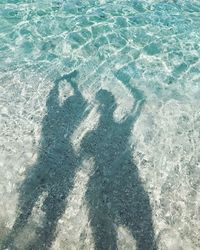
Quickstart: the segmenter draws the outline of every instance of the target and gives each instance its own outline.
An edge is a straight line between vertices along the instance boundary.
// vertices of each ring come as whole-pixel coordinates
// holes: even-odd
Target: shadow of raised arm
[[[78,71],[76,70],[74,70],[74,71],[68,74],[63,75],[62,77],[57,80],[56,80],[55,84],[58,85],[59,82],[65,80],[70,83],[73,89],[75,94],[81,93],[80,92],[78,88],[78,86],[75,80],[74,80],[77,76],[78,75]]]
[[[133,106],[131,110],[131,114],[127,117],[125,121],[128,123],[134,123],[140,115],[141,113],[142,108],[144,105],[145,101],[145,97],[143,92],[135,87],[130,85],[131,84],[127,85],[126,83],[126,85],[131,93],[135,101]]]
[[[50,112],[52,110],[59,109],[59,83],[64,80],[66,80],[70,83],[74,90],[75,94],[80,94],[79,90],[78,89],[77,83],[73,80],[78,74],[78,73],[76,70],[68,74],[63,75],[63,76],[55,81],[54,84],[53,88],[50,91],[47,100],[46,104],[47,108],[47,111]]]
[[[55,82],[53,88],[51,89],[47,98],[46,104],[47,110],[48,113],[54,110],[59,108],[59,86],[57,82]]]

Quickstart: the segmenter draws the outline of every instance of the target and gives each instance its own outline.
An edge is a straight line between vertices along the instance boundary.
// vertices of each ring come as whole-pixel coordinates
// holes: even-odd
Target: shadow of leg
[[[43,207],[43,211],[45,212],[45,216],[44,221],[41,228],[38,228],[36,232],[37,234],[37,239],[30,243],[28,249],[32,250],[37,249],[43,250],[48,249],[50,248],[56,236],[55,233],[58,221],[61,217],[65,210],[66,204],[65,198],[66,196],[63,192],[59,191],[58,192],[50,194],[48,196],[44,202]]]
[[[152,218],[152,214],[148,196],[141,185],[135,187],[135,190],[132,191],[135,195],[131,197],[126,197],[126,200],[124,200],[123,208],[121,210],[121,218],[124,225],[129,229],[133,236],[136,241],[137,249],[138,250],[155,250],[154,233]],[[129,192],[131,192],[131,191],[130,189]]]
[[[11,246],[11,249],[14,249],[14,241],[17,236],[23,229],[26,224],[27,224],[29,216],[31,215],[33,208],[38,198],[41,193],[41,191],[35,181],[32,179],[33,180],[29,180],[23,184],[20,194],[18,208],[18,214],[15,221],[12,229],[10,233],[3,243],[2,245],[4,250],[5,249]]]
[[[89,217],[92,234],[94,240],[95,250],[113,250],[117,249],[117,234],[115,226],[113,222],[113,217],[111,211],[107,202],[107,195],[106,191],[107,187],[106,183],[102,184],[102,175],[98,173],[98,170],[91,178],[86,195],[86,199],[88,203],[89,211]]]
[[[90,223],[92,231],[93,239],[94,237],[95,250],[116,250],[117,248],[117,237],[116,230],[114,227],[114,225],[111,220],[106,214],[107,213],[99,209],[98,209],[94,211],[90,211]]]

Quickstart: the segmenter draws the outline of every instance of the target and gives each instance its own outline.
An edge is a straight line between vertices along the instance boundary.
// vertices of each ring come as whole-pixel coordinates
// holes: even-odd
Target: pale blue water
[[[104,0],[76,1],[0,0],[0,106],[1,112],[0,133],[0,243],[3,249],[88,249],[128,249],[150,250],[154,248],[171,250],[200,248],[200,110],[200,2],[196,0],[172,0],[114,1]]]

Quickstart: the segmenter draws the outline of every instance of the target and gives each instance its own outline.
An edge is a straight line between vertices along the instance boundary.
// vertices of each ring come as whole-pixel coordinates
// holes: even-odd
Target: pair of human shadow
[[[131,91],[136,101],[131,115],[119,123],[114,120],[113,114],[116,108],[116,102],[114,97],[109,91],[101,89],[97,92],[96,97],[99,103],[100,120],[96,129],[87,133],[81,143],[81,150],[77,155],[70,141],[71,136],[80,123],[88,114],[88,104],[79,90],[75,79],[77,75],[77,70],[69,74],[65,75],[60,79],[56,81],[47,99],[47,113],[43,119],[40,148],[37,163],[26,173],[26,177],[20,188],[19,193],[18,213],[11,232],[5,241],[4,248],[9,248],[14,249],[15,239],[20,231],[26,226],[33,209],[42,193],[46,191],[47,195],[42,206],[44,217],[41,226],[37,228],[35,239],[30,242],[24,249],[41,250],[49,249],[56,236],[56,227],[58,222],[65,210],[66,206],[66,199],[73,187],[75,175],[79,168],[83,159],[93,156],[94,162],[95,160],[93,174],[89,180],[85,197],[88,205],[89,213],[89,219],[95,244],[95,249],[100,250],[117,249],[117,227],[121,225],[125,226],[130,232],[136,241],[137,249],[142,250],[149,250],[154,249],[154,232],[152,220],[152,213],[148,195],[145,190],[140,179],[137,167],[133,162],[132,156],[132,152],[129,145],[129,139],[134,123],[139,115],[143,105],[144,101],[143,97],[140,91],[134,88]],[[59,104],[59,81],[65,80],[70,83],[74,91],[73,95],[66,99],[62,105]]]

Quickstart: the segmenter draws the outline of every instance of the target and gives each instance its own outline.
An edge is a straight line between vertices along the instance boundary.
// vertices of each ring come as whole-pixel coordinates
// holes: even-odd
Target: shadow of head
[[[75,70],[74,71],[68,74],[63,75],[63,76],[55,81],[56,85],[57,84],[61,81],[65,80],[71,83],[75,82],[73,80],[78,76],[78,72],[79,71]]]
[[[104,89],[100,89],[96,94],[96,99],[99,103],[99,108],[101,111],[105,111],[106,113],[110,112],[108,113],[113,113],[117,106],[115,99],[111,92],[108,91]]]

